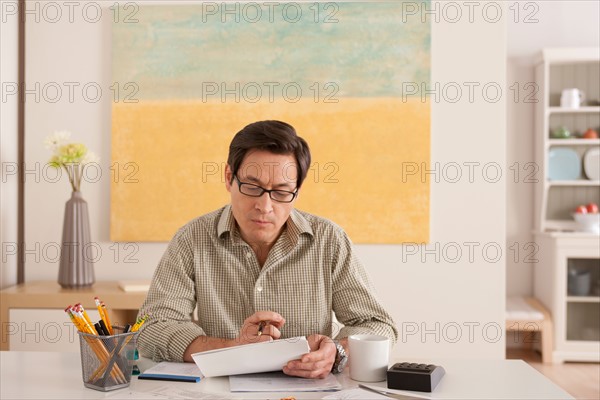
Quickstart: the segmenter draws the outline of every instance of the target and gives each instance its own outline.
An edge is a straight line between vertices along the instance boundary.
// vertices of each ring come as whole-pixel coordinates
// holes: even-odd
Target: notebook
[[[149,368],[139,375],[137,379],[178,381],[193,382],[199,382],[201,378],[200,372],[195,364],[189,363],[166,362],[162,362],[150,368]]]
[[[277,371],[281,371],[289,361],[299,359],[305,354],[311,352],[306,337],[290,338],[258,343],[213,350],[192,354],[192,357],[204,377],[210,377]]]

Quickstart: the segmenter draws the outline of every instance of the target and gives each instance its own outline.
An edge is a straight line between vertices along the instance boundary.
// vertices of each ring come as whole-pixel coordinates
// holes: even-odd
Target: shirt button
[[[262,292],[263,288],[262,286],[259,286],[255,289],[259,292]]]
[[[252,256],[252,252],[247,252],[246,254],[246,258],[251,258]]]

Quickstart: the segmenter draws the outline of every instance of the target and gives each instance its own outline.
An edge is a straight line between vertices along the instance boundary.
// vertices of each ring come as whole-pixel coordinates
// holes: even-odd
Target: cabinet
[[[554,346],[552,358],[554,362],[573,361],[591,361],[600,362],[600,294],[598,290],[600,283],[600,248],[597,236],[581,233],[548,232],[543,233],[539,232],[534,236],[539,249],[534,269],[534,295],[551,311],[554,324]],[[589,289],[587,293],[573,293],[572,279],[573,272],[586,272],[589,280]]]
[[[600,203],[600,181],[591,179],[584,171],[583,161],[586,153],[600,148],[600,139],[586,139],[579,137],[584,131],[590,128],[600,132],[600,49],[596,48],[545,49],[536,63],[535,72],[538,94],[535,109],[535,157],[538,173],[536,182],[534,208],[535,212],[535,240],[539,248],[534,270],[534,294],[551,312],[554,324],[554,338],[553,361],[600,361],[600,294],[596,291],[600,278],[600,236],[594,233],[580,232],[573,219],[572,213],[579,204]],[[577,88],[585,93],[584,103],[579,108],[564,108],[559,105],[562,91],[570,88]],[[590,290],[573,292],[574,275],[585,275]],[[555,138],[553,132],[563,126],[571,132],[570,138]],[[562,173],[567,170],[571,171],[569,179],[562,178]],[[579,174],[572,173],[577,168],[581,170]]]
[[[10,287],[0,291],[0,319],[1,333],[0,350],[7,350],[78,351],[79,339],[74,328],[63,310],[68,306],[80,302],[86,308],[92,320],[98,320],[98,314],[95,310],[94,297],[99,297],[108,306],[111,323],[121,325],[135,321],[138,311],[146,297],[147,292],[126,292],[119,288],[118,283],[109,281],[96,282],[91,288],[75,289],[62,289],[58,283],[47,281],[38,281]]]

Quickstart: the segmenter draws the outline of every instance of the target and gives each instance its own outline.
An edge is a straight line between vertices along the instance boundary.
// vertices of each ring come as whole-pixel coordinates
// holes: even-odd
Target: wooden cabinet
[[[108,306],[111,323],[118,325],[134,322],[138,311],[146,297],[147,292],[126,292],[119,288],[117,282],[97,282],[90,288],[74,290],[70,289],[62,289],[58,283],[45,281],[27,283],[7,288],[0,292],[1,350],[50,350],[61,351],[78,349],[78,338],[67,316],[63,311],[70,304],[81,303],[89,312],[91,318],[97,320],[98,316],[95,310],[94,297],[98,296]]]

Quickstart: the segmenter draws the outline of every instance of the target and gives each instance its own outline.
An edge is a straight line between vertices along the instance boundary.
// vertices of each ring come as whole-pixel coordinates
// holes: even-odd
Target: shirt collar
[[[299,236],[304,233],[314,236],[311,226],[307,219],[298,211],[295,209],[293,209],[287,222],[288,229],[290,230],[290,235],[296,243]]]
[[[235,220],[232,213],[231,209],[231,205],[226,205],[223,209],[217,225],[217,233],[218,237],[222,237],[224,233],[228,232],[230,233],[235,231]]]
[[[314,234],[310,224],[304,216],[300,212],[295,209],[293,209],[286,224],[290,240],[295,244],[297,243],[300,235],[306,233],[312,237]],[[224,207],[218,222],[217,229],[217,236],[222,238],[225,233],[229,233],[232,239],[239,236],[236,226],[235,219],[232,213],[231,204]]]

